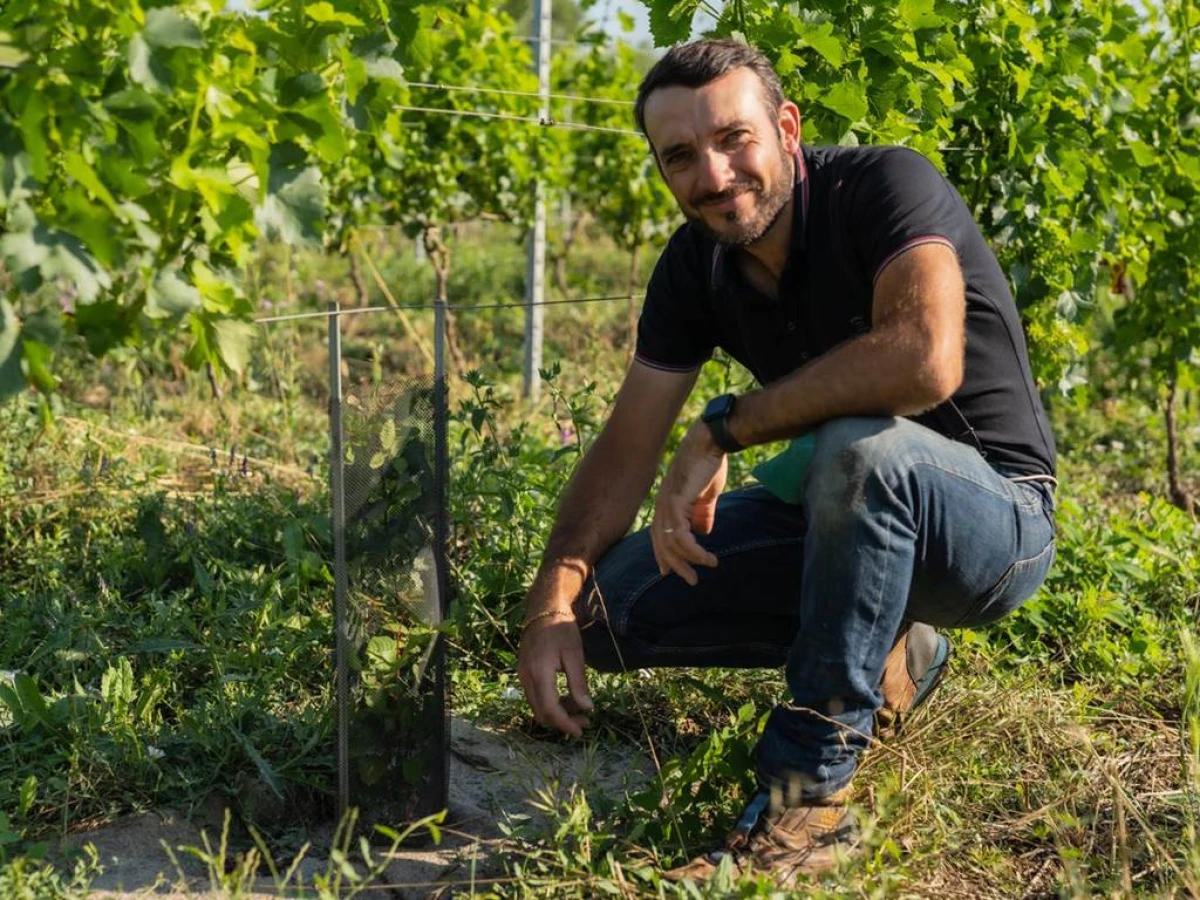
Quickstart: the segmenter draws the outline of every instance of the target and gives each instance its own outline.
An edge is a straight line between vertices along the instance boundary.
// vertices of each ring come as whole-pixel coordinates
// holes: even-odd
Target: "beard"
[[[693,209],[684,211],[685,217],[703,233],[726,248],[747,247],[762,239],[775,224],[793,196],[794,186],[794,172],[780,146],[781,165],[778,178],[774,179],[772,188],[766,189],[761,181],[753,179],[737,183],[723,191],[709,194],[699,199]],[[715,225],[700,212],[704,206],[730,199],[748,192],[756,198],[753,209],[744,217],[735,209],[719,215],[720,223]]]

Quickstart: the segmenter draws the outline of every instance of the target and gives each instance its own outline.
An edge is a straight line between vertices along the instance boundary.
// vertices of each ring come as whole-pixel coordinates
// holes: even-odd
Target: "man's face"
[[[777,118],[772,117],[764,100],[761,82],[753,71],[741,67],[699,88],[671,87],[655,90],[646,101],[645,116],[647,135],[657,155],[663,176],[686,217],[724,246],[746,246],[758,241],[769,230],[792,197],[794,173],[792,158],[799,144],[799,114],[794,104],[784,103]]]

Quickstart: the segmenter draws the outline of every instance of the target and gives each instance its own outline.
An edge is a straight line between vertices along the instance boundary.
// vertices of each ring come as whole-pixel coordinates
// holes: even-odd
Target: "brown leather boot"
[[[688,863],[663,874],[668,880],[706,882],[713,876],[724,859],[729,858],[735,874],[767,873],[781,889],[793,887],[801,876],[827,871],[849,856],[857,842],[857,830],[851,813],[845,804],[850,791],[846,788],[829,797],[800,806],[774,807],[769,792],[759,791],[747,806],[740,820],[721,847],[697,857]]]
[[[914,622],[905,624],[887,657],[880,686],[883,697],[883,705],[876,714],[876,730],[899,727],[904,717],[926,699],[945,675],[950,651],[949,640],[928,625]]]

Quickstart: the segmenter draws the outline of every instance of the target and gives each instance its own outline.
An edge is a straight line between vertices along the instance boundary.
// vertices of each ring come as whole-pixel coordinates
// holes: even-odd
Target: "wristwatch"
[[[726,453],[735,453],[746,449],[743,445],[737,441],[728,428],[728,420],[733,411],[736,398],[734,394],[728,393],[714,398],[708,402],[702,414],[701,419],[708,427],[717,446]]]

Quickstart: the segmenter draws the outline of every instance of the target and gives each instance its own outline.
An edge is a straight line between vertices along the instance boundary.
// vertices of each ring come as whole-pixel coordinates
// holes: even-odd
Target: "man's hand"
[[[710,533],[714,524],[716,503],[727,478],[727,457],[713,442],[707,426],[698,422],[688,431],[673,458],[656,498],[655,511],[650,531],[655,558],[661,574],[673,571],[693,587],[699,581],[693,565],[717,566],[717,557],[699,546],[693,531],[703,534]]]
[[[572,618],[549,617],[532,622],[523,633],[519,651],[518,673],[526,697],[538,722],[574,737],[580,737],[589,720],[586,714],[594,708],[587,689],[582,644],[578,623]],[[565,698],[558,695],[557,674],[560,670],[566,673],[569,694]]]

